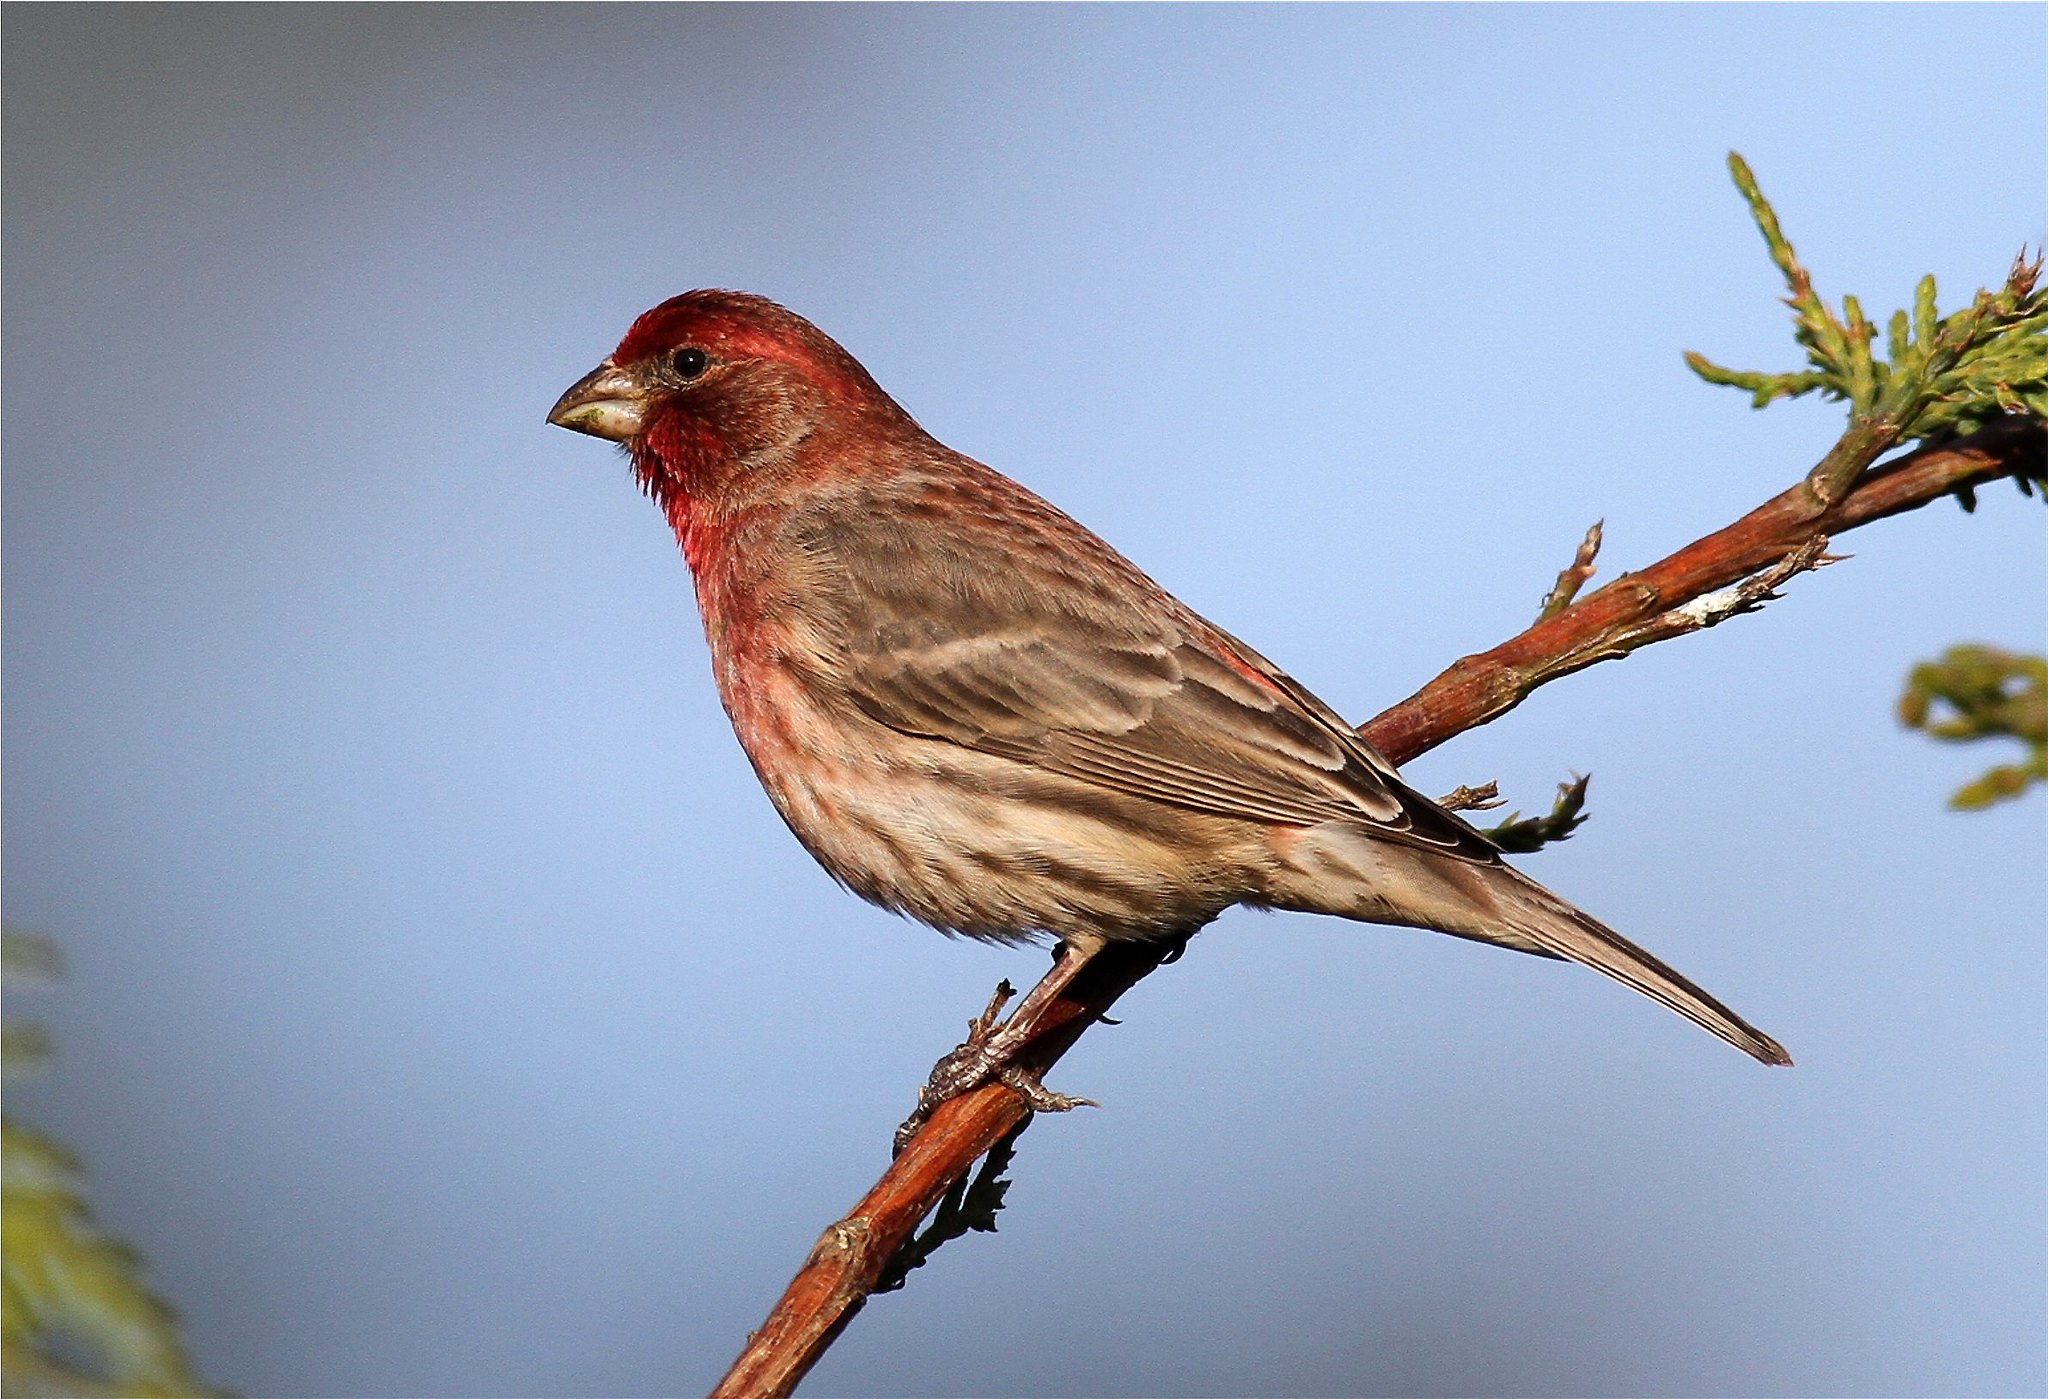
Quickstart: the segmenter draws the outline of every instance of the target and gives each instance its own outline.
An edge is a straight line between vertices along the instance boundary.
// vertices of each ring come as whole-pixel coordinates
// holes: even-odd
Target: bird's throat
[[[702,570],[717,547],[718,530],[712,507],[733,464],[731,448],[705,425],[679,415],[666,415],[630,447],[635,480],[664,513],[692,571]]]

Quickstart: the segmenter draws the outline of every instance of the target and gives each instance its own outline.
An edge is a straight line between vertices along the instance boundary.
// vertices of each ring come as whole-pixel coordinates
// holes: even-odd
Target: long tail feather
[[[1662,961],[1504,863],[1395,843],[1359,826],[1334,822],[1299,832],[1275,849],[1282,860],[1271,887],[1270,902],[1279,907],[1337,914],[1366,921],[1427,928],[1537,954],[1572,960],[1602,973],[1660,1003],[1769,1065],[1792,1063],[1784,1048]]]
[[[1664,962],[1532,881],[1503,865],[1498,868],[1513,876],[1512,892],[1497,885],[1491,892],[1510,895],[1502,899],[1507,925],[1548,951],[1590,967],[1638,991],[1724,1039],[1766,1064],[1788,1066],[1793,1062],[1784,1048]]]

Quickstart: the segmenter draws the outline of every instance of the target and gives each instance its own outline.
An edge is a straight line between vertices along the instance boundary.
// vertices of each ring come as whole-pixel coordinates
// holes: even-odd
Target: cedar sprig
[[[2002,287],[1979,291],[1968,307],[1944,317],[1939,314],[1933,275],[1920,279],[1911,308],[1890,315],[1882,358],[1875,351],[1877,329],[1854,296],[1844,296],[1839,314],[1819,296],[1745,161],[1731,152],[1729,169],[1788,288],[1796,342],[1804,349],[1808,369],[1782,373],[1730,370],[1689,351],[1685,361],[1702,379],[1747,391],[1755,408],[1814,392],[1849,404],[1850,429],[1807,478],[1821,506],[1831,505],[1883,453],[1909,442],[1943,440],[1977,431],[2004,413],[2048,418],[2048,293],[2041,285],[2042,259],[2020,250]]]

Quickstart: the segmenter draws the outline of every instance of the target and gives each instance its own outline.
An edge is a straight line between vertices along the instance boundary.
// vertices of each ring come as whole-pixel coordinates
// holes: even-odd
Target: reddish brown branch
[[[2009,418],[1954,444],[1925,449],[1868,471],[1847,495],[1831,507],[1821,508],[1804,480],[1728,526],[1641,570],[1623,576],[1489,651],[1461,659],[1420,691],[1360,728],[1391,761],[1401,764],[1470,728],[1499,717],[1544,683],[1635,648],[1619,644],[1631,629],[1781,562],[1817,537],[1827,537],[2008,476],[2041,477],[2044,429],[2037,419]]]
[[[1499,716],[1550,680],[1753,606],[1786,576],[1822,561],[1826,537],[2007,477],[2043,480],[2048,430],[2035,418],[2007,418],[1960,442],[1916,452],[1863,474],[1846,496],[1824,509],[1804,481],[1725,528],[1546,617],[1506,643],[1458,662],[1416,694],[1361,726],[1360,732],[1394,763],[1404,763],[1455,735]],[[956,1181],[1029,1111],[1016,1089],[992,1083],[941,1105],[852,1212],[827,1230],[760,1330],[713,1394],[715,1399],[788,1395],[864,1302],[887,1261]],[[1049,1067],[1124,993],[1178,950],[1174,943],[1111,943],[1029,1027],[1029,1046],[1019,1061]],[[1722,590],[1734,590],[1709,606],[1687,608]]]
[[[762,1327],[750,1336],[745,1350],[713,1393],[712,1399],[788,1395],[864,1303],[888,1261],[955,1182],[1029,1111],[1022,1095],[1002,1083],[991,1083],[939,1105],[860,1203],[826,1230]],[[1111,944],[1089,962],[1063,994],[1039,1014],[1031,1043],[1018,1062],[1042,1069],[1051,1066],[1123,993],[1179,950],[1180,942]]]

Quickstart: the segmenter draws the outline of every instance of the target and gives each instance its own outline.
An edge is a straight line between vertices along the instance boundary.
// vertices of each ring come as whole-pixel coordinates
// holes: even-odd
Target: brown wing
[[[1186,610],[1093,536],[1058,516],[1062,536],[1049,542],[1042,520],[996,548],[955,531],[902,528],[869,517],[858,529],[858,549],[829,529],[814,529],[804,548],[835,576],[839,647],[847,671],[836,678],[866,715],[902,733],[953,743],[1143,798],[1230,818],[1306,827],[1333,820],[1362,824],[1384,837],[1492,863],[1498,852],[1482,835],[1412,791],[1342,719],[1262,658]]]

